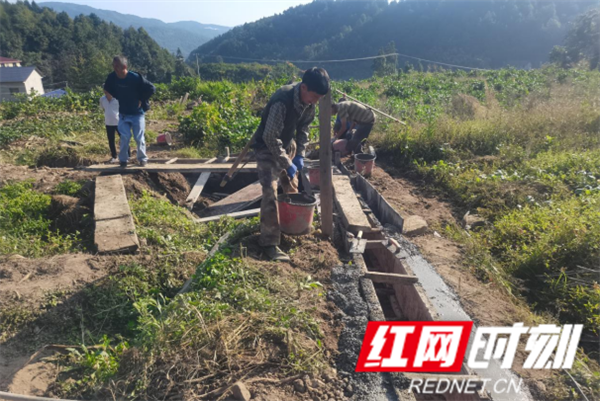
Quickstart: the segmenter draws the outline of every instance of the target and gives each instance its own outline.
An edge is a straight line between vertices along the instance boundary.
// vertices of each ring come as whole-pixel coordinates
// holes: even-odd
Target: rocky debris
[[[486,221],[480,216],[476,214],[470,214],[469,210],[463,217],[461,223],[463,227],[464,228],[468,230],[473,230],[478,229],[486,225]]]
[[[250,392],[242,382],[236,382],[233,386],[231,390],[235,399],[241,401],[249,401],[251,398],[251,394]]]
[[[427,232],[428,225],[424,218],[420,216],[416,215],[412,215],[405,218],[403,224],[403,228],[402,233],[407,236],[414,236],[421,235]]]
[[[306,391],[306,387],[304,381],[301,379],[296,379],[293,383],[294,389],[296,392],[301,393],[305,393]]]

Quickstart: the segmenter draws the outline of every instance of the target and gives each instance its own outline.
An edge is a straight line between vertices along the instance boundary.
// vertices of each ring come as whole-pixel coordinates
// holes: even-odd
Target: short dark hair
[[[342,102],[347,101],[347,98],[345,97],[343,97],[339,99],[338,102],[338,103]]]
[[[302,81],[306,86],[309,91],[318,93],[319,95],[323,95],[327,94],[330,88],[330,79],[328,74],[326,70],[322,68],[313,67],[313,68],[306,70],[303,76]]]
[[[122,55],[115,55],[113,59],[113,63],[115,63],[115,62],[122,66],[128,66],[128,62],[126,57]]]

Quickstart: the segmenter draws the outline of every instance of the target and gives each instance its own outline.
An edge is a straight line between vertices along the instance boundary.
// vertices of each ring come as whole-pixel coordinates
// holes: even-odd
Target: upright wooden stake
[[[333,200],[332,177],[331,123],[331,92],[329,92],[320,100],[319,107],[320,139],[320,188],[321,212],[322,232],[327,236],[332,237],[333,231]]]

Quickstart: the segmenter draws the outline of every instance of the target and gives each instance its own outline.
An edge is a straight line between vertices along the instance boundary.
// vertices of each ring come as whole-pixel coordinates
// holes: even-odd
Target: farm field
[[[349,367],[340,338],[344,315],[335,304],[329,268],[343,263],[347,255],[320,236],[317,220],[315,235],[284,237],[283,248],[293,256],[290,264],[266,263],[257,246],[257,218],[197,224],[190,217],[216,200],[202,195],[190,213],[183,204],[196,178],[174,173],[124,175],[124,183],[142,248],[139,254],[127,256],[96,256],[93,247],[93,196],[95,174],[74,168],[109,160],[98,88],[87,93],[73,93],[56,100],[37,98],[0,104],[0,358],[0,390],[65,398],[110,399],[225,398],[235,382],[244,381],[256,399],[345,399],[366,390],[348,385]],[[403,216],[420,215],[428,221],[428,231],[411,239],[456,292],[473,320],[483,325],[574,323],[586,325],[572,375],[590,399],[600,397],[599,343],[600,298],[600,72],[550,67],[531,71],[508,69],[482,72],[414,71],[361,81],[333,82],[335,88],[407,122],[406,127],[380,116],[368,143],[376,149],[378,166],[369,180]],[[184,78],[160,85],[146,120],[150,158],[199,158],[240,152],[259,123],[259,112],[273,91],[292,77],[237,83]],[[538,400],[582,400],[570,377],[559,371],[520,371]],[[207,253],[225,232],[234,232],[230,247],[206,260]],[[155,144],[158,135],[169,131],[176,142],[169,148]],[[177,297],[180,287],[195,272],[194,291]],[[467,228],[461,223],[467,214],[473,223]],[[318,142],[318,130],[312,130],[312,142]],[[188,93],[189,105],[178,101]]]

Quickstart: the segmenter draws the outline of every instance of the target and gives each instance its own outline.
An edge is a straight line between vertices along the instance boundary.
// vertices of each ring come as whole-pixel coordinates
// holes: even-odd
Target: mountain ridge
[[[65,11],[72,19],[81,14],[88,15],[92,13],[104,20],[126,29],[132,26],[135,28],[143,27],[154,40],[161,46],[167,49],[172,53],[176,53],[178,47],[181,51],[183,56],[187,57],[192,50],[215,37],[229,30],[231,28],[214,24],[205,24],[190,20],[168,23],[155,18],[147,18],[141,17],[131,14],[125,14],[110,10],[106,10],[84,5],[70,3],[56,2],[42,2],[37,4],[41,7],[47,7],[59,13]]]
[[[575,2],[565,2],[558,0],[514,0],[469,2],[409,0],[389,3],[384,0],[375,0],[364,2],[322,0],[290,8],[279,14],[236,27],[192,51],[187,61],[195,60],[196,55],[205,62],[215,61],[240,62],[232,57],[256,59],[259,63],[268,59],[289,60],[325,60],[358,58],[396,51],[411,56],[451,64],[488,69],[510,66],[521,68],[538,67],[548,61],[548,55],[554,46],[562,44],[570,22],[590,7],[600,4],[597,0],[586,0]],[[366,78],[372,74],[373,61],[361,61],[349,65],[323,63],[324,67],[337,78]],[[420,64],[399,57],[400,67],[406,62],[419,69]],[[310,66],[309,62],[299,66]],[[425,62],[423,68],[429,68]]]

